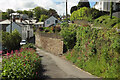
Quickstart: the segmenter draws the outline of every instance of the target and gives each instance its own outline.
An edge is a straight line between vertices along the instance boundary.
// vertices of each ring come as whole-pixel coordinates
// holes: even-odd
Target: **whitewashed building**
[[[105,11],[109,12],[110,10],[110,0],[99,0],[99,2],[95,2],[97,3],[92,7],[99,10],[100,11]],[[116,11],[120,11],[120,0],[114,0],[113,3],[113,10]]]
[[[58,19],[53,16],[51,16],[51,17],[46,20],[45,19],[44,26],[44,27],[48,27],[54,25],[58,24],[56,23],[61,23]]]
[[[28,19],[28,15],[26,14],[15,13],[11,13],[10,16],[12,15],[13,20],[14,18],[17,19],[24,19],[22,20]]]
[[[33,37],[33,28],[29,26],[31,25],[24,25],[20,23],[12,22],[12,31],[16,30],[15,29],[21,34],[22,40],[27,40],[25,39]],[[10,32],[11,26],[11,24],[6,27],[6,32]]]

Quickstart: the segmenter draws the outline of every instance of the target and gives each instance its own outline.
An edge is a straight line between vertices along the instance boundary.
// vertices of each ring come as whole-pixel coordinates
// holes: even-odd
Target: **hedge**
[[[116,24],[120,23],[120,19],[114,16],[113,16],[111,20],[110,17],[111,16],[105,15],[103,16],[102,16],[98,18],[95,20],[94,21],[94,26],[97,27],[102,27],[111,28],[115,26]]]
[[[79,20],[84,19],[90,21],[92,21],[92,19],[95,19],[101,16],[102,15],[107,14],[104,12],[102,12],[92,8],[83,7],[79,9],[80,10],[75,11],[71,14],[70,19],[71,21],[75,20]]]
[[[109,29],[106,28],[98,30],[99,29],[92,29],[88,26],[81,26],[76,29],[76,41],[77,41],[75,46],[74,46],[73,50],[68,52],[68,54],[66,54],[66,58],[71,61],[79,67],[93,74],[94,75],[99,76],[105,78],[120,78],[120,71],[119,67],[120,61],[120,37],[115,28]]]

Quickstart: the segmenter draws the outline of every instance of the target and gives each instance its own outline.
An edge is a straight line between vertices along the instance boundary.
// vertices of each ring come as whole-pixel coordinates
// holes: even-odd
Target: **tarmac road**
[[[102,80],[97,77],[92,75],[91,74],[84,71],[78,68],[68,61],[61,58],[45,51],[37,48],[37,53],[41,56],[42,60],[42,62],[41,62],[45,71],[44,71],[43,75],[48,77],[49,78],[64,78],[70,80],[72,80],[69,78],[74,78],[74,80],[77,80],[75,79],[80,80]]]

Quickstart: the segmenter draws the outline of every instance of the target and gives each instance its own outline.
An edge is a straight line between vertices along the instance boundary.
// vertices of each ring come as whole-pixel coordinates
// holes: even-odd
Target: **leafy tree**
[[[34,11],[34,17],[35,15],[36,19],[39,19],[42,14],[47,15],[48,11],[47,13],[47,10],[41,7],[36,7],[32,10]]]
[[[9,16],[7,12],[2,12],[2,19],[4,20],[9,18]]]
[[[44,22],[48,17],[47,15],[41,15],[40,19],[39,20],[40,22]]]
[[[31,18],[33,17],[33,12],[29,10],[28,13],[28,17]]]
[[[48,14],[49,16],[53,16],[57,18],[59,18],[60,17],[57,12],[57,11],[53,9],[49,9]]]
[[[15,12],[22,14],[23,14],[23,11],[22,10],[18,10]]]
[[[70,13],[72,14],[73,12],[77,10],[77,6],[72,6],[74,7],[71,7]]]
[[[6,47],[9,51],[17,49],[21,48],[20,47],[21,36],[17,30],[15,30],[11,33],[6,32],[2,32],[2,43],[3,47]]]
[[[9,14],[16,12],[12,9],[8,9],[5,11]]]
[[[110,19],[112,19],[113,9],[113,2],[111,0],[110,5]]]
[[[88,0],[80,0],[77,6],[79,10],[81,7],[86,7],[90,8],[90,4],[89,4]]]

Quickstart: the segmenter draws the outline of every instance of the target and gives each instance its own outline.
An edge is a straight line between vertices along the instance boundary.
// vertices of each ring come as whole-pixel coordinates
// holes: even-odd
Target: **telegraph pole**
[[[12,33],[12,12],[10,16],[11,18],[11,22],[10,29],[10,33]]]
[[[68,16],[67,9],[68,11],[67,6],[67,0],[66,1],[66,20],[68,23],[67,17],[68,19]]]

